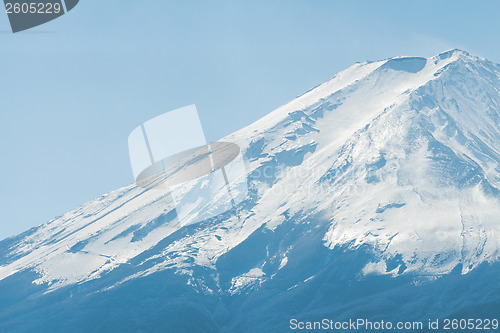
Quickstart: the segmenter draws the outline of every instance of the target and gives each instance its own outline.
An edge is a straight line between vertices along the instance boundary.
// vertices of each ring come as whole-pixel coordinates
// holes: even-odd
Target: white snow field
[[[408,277],[417,284],[435,280],[454,271],[466,276],[483,264],[498,262],[500,251],[500,66],[459,50],[451,50],[430,58],[398,57],[380,61],[357,63],[250,125],[222,139],[241,146],[247,169],[248,197],[234,209],[200,223],[189,223],[205,210],[228,204],[225,196],[199,196],[206,184],[206,177],[181,189],[185,195],[182,204],[191,212],[179,221],[173,202],[165,192],[130,185],[104,195],[23,234],[0,242],[0,285],[22,273],[33,272],[27,282],[38,285],[38,292],[48,295],[64,287],[81,286],[93,281],[104,281],[94,291],[101,294],[125,284],[167,270],[184,277],[193,290],[204,295],[242,295],[278,283],[285,293],[314,282],[340,251],[367,254],[353,273],[359,279],[372,276],[386,276],[391,279]]]
[[[461,262],[464,274],[483,262],[498,260],[500,245],[500,203],[498,195],[500,163],[499,94],[500,70],[498,65],[456,49],[431,58],[400,57],[382,61],[359,63],[336,75],[328,81],[286,104],[255,123],[223,139],[240,145],[245,154],[249,178],[256,194],[239,210],[173,242],[143,261],[162,258],[157,264],[135,274],[139,276],[167,268],[175,268],[188,274],[195,265],[214,268],[217,259],[262,226],[272,229],[285,221],[284,216],[307,211],[307,215],[318,213],[331,224],[323,237],[324,245],[330,248],[347,245],[352,249],[368,243],[378,254],[364,272],[393,273],[401,267],[388,272],[384,260],[400,255],[405,269],[399,271],[431,275],[446,274]],[[147,190],[130,185],[102,196],[37,228],[18,240],[7,249],[0,267],[0,280],[28,267],[40,274],[35,283],[50,283],[52,288],[98,278],[147,250],[179,229],[184,223],[176,218],[173,204],[161,191]],[[220,205],[215,197],[209,205]]]

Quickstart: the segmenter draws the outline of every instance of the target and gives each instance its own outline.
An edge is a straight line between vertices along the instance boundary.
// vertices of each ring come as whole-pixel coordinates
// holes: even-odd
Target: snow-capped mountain
[[[412,306],[391,305],[389,300],[422,292],[420,288],[442,290],[443,280],[458,285],[485,285],[498,306],[499,288],[492,277],[497,276],[500,246],[500,66],[459,50],[451,50],[431,58],[405,57],[355,64],[247,127],[222,139],[240,145],[247,168],[248,197],[233,209],[201,223],[189,224],[205,208],[225,204],[218,195],[185,203],[192,212],[179,221],[173,201],[162,192],[130,185],[102,196],[25,233],[0,242],[0,300],[0,328],[24,331],[38,326],[26,319],[26,311],[33,311],[46,330],[64,330],[53,323],[66,312],[82,318],[64,321],[64,327],[74,329],[85,319],[102,317],[85,304],[113,305],[134,302],[124,313],[147,311],[151,323],[160,323],[172,328],[183,327],[183,331],[256,331],[249,312],[259,316],[261,327],[285,327],[292,313],[346,317],[361,314],[377,317],[374,303],[388,307],[384,314],[422,316],[433,308],[414,301]],[[474,305],[493,302],[483,294],[479,299],[439,303],[440,316]],[[124,330],[140,327],[140,318],[131,319],[113,312],[115,322],[133,321]],[[182,190],[186,197],[204,187],[203,179]],[[154,317],[166,310],[177,314],[173,317]],[[385,302],[371,297],[383,289]],[[181,317],[196,317],[188,325]],[[45,306],[35,311],[32,303]],[[98,327],[107,328],[105,319]]]

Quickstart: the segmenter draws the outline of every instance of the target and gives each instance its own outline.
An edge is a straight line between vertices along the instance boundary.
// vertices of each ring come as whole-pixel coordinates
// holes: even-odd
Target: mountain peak
[[[453,62],[458,60],[462,60],[466,62],[479,60],[480,58],[471,55],[467,52],[459,49],[451,49],[430,58],[411,56],[403,56],[393,57],[386,60],[382,68],[389,68],[397,70],[401,70],[406,71],[412,73],[417,73],[425,67],[428,61],[433,60],[436,64],[444,60],[446,63]]]
[[[434,57],[442,60],[450,58],[453,56],[470,59],[478,59],[467,52],[466,51],[455,48],[454,48],[441,53]]]
[[[219,287],[226,292],[239,293],[252,283],[260,284],[279,276],[287,263],[297,265],[305,238],[323,250],[371,248],[374,256],[361,273],[366,274],[422,274],[437,276],[448,273],[460,264],[465,274],[483,262],[495,261],[499,254],[500,205],[496,194],[500,185],[499,125],[498,107],[500,100],[498,81],[481,79],[496,70],[465,70],[461,67],[446,69],[456,58],[470,57],[465,51],[451,50],[432,58],[400,57],[354,65],[251,125],[223,139],[239,144],[245,157],[248,175],[249,197],[233,210],[192,227],[180,228],[174,218],[175,204],[157,193],[131,185],[103,196],[13,240],[0,242],[0,280],[24,271],[34,272],[36,284],[45,291],[107,277],[104,287],[111,288],[129,280],[171,269],[190,276],[202,268],[221,275]],[[201,181],[186,188],[193,215],[201,209],[218,205],[217,196],[196,200],[196,190],[204,186]],[[215,289],[207,277],[198,277],[206,288]],[[302,281],[318,272],[300,270]]]

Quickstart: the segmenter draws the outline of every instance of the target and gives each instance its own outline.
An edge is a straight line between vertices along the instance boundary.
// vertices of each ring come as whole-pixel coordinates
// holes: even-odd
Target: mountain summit
[[[231,210],[195,225],[177,219],[174,203],[162,193],[130,185],[100,197],[27,232],[0,242],[0,330],[30,331],[35,327],[63,331],[89,328],[88,318],[102,330],[136,330],[166,327],[180,331],[283,331],[291,317],[321,318],[378,317],[374,309],[384,308],[385,317],[421,319],[437,308],[442,317],[474,305],[479,314],[486,314],[491,304],[499,306],[498,263],[500,251],[500,66],[457,49],[430,58],[404,57],[355,64],[250,125],[222,139],[240,145],[246,164],[249,195]],[[191,210],[185,219],[194,219],[202,209],[223,204],[217,195],[184,203]],[[465,300],[446,287],[452,282],[455,287],[480,286]],[[204,187],[202,181],[183,188],[186,198]],[[253,320],[261,317],[258,326]]]

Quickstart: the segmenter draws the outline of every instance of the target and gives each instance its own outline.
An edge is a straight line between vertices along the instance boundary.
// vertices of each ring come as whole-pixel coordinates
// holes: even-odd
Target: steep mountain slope
[[[185,331],[196,330],[256,331],[252,318],[261,318],[260,327],[284,330],[292,314],[313,318],[323,315],[342,317],[404,316],[416,320],[427,315],[444,316],[473,305],[477,307],[500,300],[499,286],[496,280],[500,250],[500,66],[456,49],[428,59],[408,57],[356,64],[251,125],[223,139],[241,146],[248,175],[249,195],[236,208],[201,223],[189,223],[206,208],[225,204],[217,195],[192,199],[204,187],[204,179],[183,188],[191,214],[179,221],[173,201],[161,191],[149,190],[131,185],[109,193],[26,233],[0,242],[0,318],[5,329],[29,330],[42,322],[46,330],[64,330],[53,323],[59,320],[66,329],[83,328],[81,320],[62,320],[77,314],[82,318],[91,318],[103,330],[118,329],[122,320],[124,330],[169,327]],[[465,290],[470,286],[479,286],[474,293],[455,298],[452,289],[442,287],[450,283]],[[132,319],[125,317],[136,309],[140,314]],[[116,320],[103,320],[103,311]],[[27,321],[26,311],[34,311]]]

